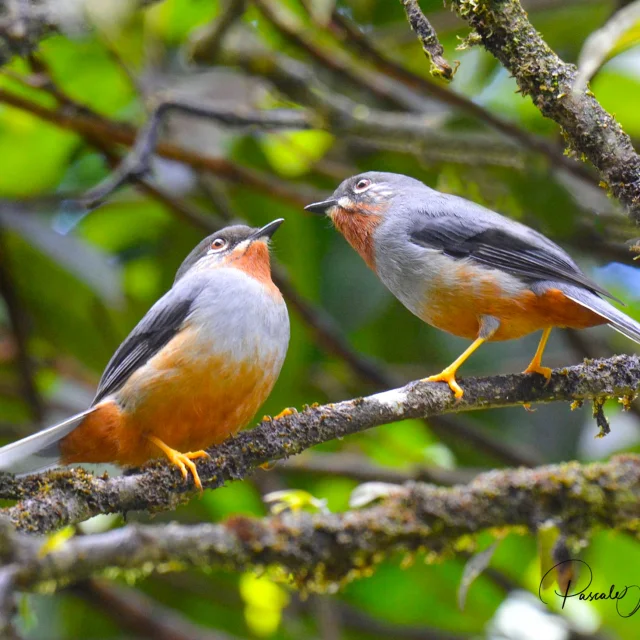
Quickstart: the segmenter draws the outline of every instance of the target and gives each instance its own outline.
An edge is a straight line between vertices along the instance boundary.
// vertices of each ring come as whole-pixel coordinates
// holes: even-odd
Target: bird
[[[151,308],[114,353],[101,378],[90,408],[56,425],[0,449],[0,470],[23,475],[60,465],[83,463],[114,463],[121,466],[137,466],[162,455],[178,467],[186,482],[189,471],[197,488],[203,490],[194,460],[209,456],[203,449],[218,444],[247,424],[271,392],[285,359],[290,335],[288,310],[280,291],[272,281],[268,243],[284,219],[277,219],[258,229],[242,225],[228,226],[200,241],[178,268],[172,287]]]
[[[640,344],[640,324],[612,305],[607,299],[618,300],[586,275],[565,251],[538,231],[461,197],[436,191],[418,180],[401,174],[371,171],[345,179],[329,199],[307,205],[306,211],[329,217],[337,229],[400,302],[423,321],[437,328],[473,342],[458,358],[438,374],[428,377],[427,381],[447,383],[457,399],[465,394],[455,378],[459,367],[485,342],[515,339],[542,330],[542,336],[534,356],[524,373],[541,375],[549,381],[553,370],[542,365],[542,355],[553,327],[581,329],[606,324]]]

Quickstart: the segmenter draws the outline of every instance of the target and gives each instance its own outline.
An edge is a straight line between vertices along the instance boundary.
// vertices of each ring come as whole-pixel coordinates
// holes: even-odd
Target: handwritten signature
[[[548,575],[557,570],[572,568],[569,563],[581,563],[588,572],[588,582],[585,587],[578,591],[572,591],[572,580],[568,580],[564,593],[554,590],[555,595],[561,598],[563,610],[568,599],[577,597],[579,601],[592,602],[602,600],[614,600],[617,614],[624,618],[628,618],[634,615],[640,608],[640,585],[626,585],[621,590],[617,589],[615,584],[611,585],[608,592],[589,590],[593,580],[593,573],[590,566],[584,561],[576,559],[569,559],[554,565],[542,578],[539,588],[539,598],[543,603],[547,604],[542,596],[543,585]]]

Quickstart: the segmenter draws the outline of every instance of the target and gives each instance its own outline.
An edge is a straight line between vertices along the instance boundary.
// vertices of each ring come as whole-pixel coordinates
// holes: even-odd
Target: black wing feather
[[[108,364],[101,378],[93,404],[97,403],[123,386],[132,373],[142,366],[162,349],[176,334],[189,314],[194,299],[197,294],[197,289],[181,293],[174,288],[155,304],[119,347]]]
[[[479,231],[458,218],[437,216],[420,220],[420,228],[411,234],[411,240],[418,245],[442,250],[445,255],[458,258],[470,258],[484,265],[502,270],[513,275],[529,280],[542,280],[563,281],[584,287],[592,291],[620,302],[606,290],[587,277],[571,259],[561,249],[539,234],[527,228],[527,237],[518,236],[499,228],[486,228]]]

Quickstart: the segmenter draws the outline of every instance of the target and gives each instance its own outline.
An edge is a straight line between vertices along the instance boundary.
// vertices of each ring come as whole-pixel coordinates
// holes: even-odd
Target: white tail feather
[[[19,474],[35,472],[54,466],[59,463],[59,452],[56,444],[78,426],[86,416],[94,411],[97,407],[93,407],[85,411],[75,415],[64,421],[18,441],[0,448],[0,471],[4,471]]]
[[[573,287],[572,286],[570,291],[568,287],[562,289],[567,297],[603,317],[611,327],[635,342],[640,344],[640,324],[621,311],[612,306],[610,303],[590,292]]]

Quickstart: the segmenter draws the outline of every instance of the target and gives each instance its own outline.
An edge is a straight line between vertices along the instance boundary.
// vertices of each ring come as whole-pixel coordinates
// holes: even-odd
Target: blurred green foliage
[[[38,243],[32,233],[0,219],[2,251],[29,322],[29,350],[37,366],[36,382],[51,421],[85,406],[109,356],[148,308],[171,284],[177,265],[203,235],[158,201],[128,186],[85,217],[64,203],[107,177],[111,168],[88,138],[0,101],[0,209],[29,217],[49,231]],[[260,172],[299,195],[304,188],[329,193],[341,179],[366,168],[408,173],[437,188],[469,197],[533,225],[568,247],[588,272],[611,261],[611,255],[596,248],[625,224],[604,198],[570,181],[534,152],[519,148],[524,165],[515,168],[505,161],[515,152],[507,147],[504,163],[467,162],[463,153],[449,161],[430,161],[408,152],[373,149],[324,131],[283,132],[238,131],[182,117],[170,120],[164,135],[174,143]],[[184,56],[190,37],[221,12],[220,3],[201,0],[166,0],[141,13],[124,11],[116,21],[101,21],[88,33],[53,36],[43,42],[38,55],[62,93],[104,116],[138,125],[144,122],[152,97],[163,89],[179,87],[191,100],[222,100],[255,106],[293,103],[257,81],[239,88],[214,69],[196,69]],[[464,342],[422,324],[393,299],[326,221],[312,218],[293,204],[248,184],[216,179],[232,213],[257,226],[277,217],[287,218],[273,249],[301,294],[330,312],[356,349],[388,367],[402,381],[439,370],[463,350]],[[431,628],[434,637],[501,637],[490,631],[496,611],[512,598],[500,580],[484,574],[471,585],[464,612],[457,608],[457,593],[465,562],[463,557],[438,564],[398,557],[385,562],[373,576],[353,583],[329,602],[338,611],[357,611],[386,624]],[[321,637],[317,599],[302,601],[287,586],[265,577],[218,573],[149,577],[135,587],[199,625],[244,637],[287,639]],[[639,450],[639,418],[608,407],[613,433],[603,441],[594,441],[596,429],[587,410],[571,412],[566,405],[551,405],[527,414],[522,408],[478,413],[460,418],[466,425],[542,463],[571,459],[605,458],[617,451]],[[499,467],[502,461],[463,439],[435,434],[423,422],[411,420],[324,445],[307,455],[353,454],[368,463],[409,473],[419,464],[457,469]],[[462,62],[451,88],[526,130],[561,142],[557,127],[517,93],[513,79],[482,49],[454,50],[467,30],[434,0],[422,0],[421,7],[432,18],[449,58]],[[375,387],[357,378],[346,363],[324,351],[298,316],[292,312],[292,343],[279,383],[261,412],[275,414],[284,407],[342,399],[371,392]],[[153,521],[216,521],[235,513],[266,514],[260,495],[273,489],[299,488],[327,501],[330,510],[344,510],[357,481],[346,468],[344,477],[277,471],[210,493],[173,513],[158,515]],[[27,596],[22,605],[25,635],[32,639],[127,638],[132,636],[77,597],[63,592],[55,596]],[[407,25],[400,3],[380,0],[340,0],[336,9],[355,20],[386,54],[427,78],[428,66]],[[531,20],[563,58],[574,62],[586,37],[609,17],[616,2],[588,0],[557,5],[531,0]],[[634,48],[607,63],[591,83],[596,96],[632,136],[640,136],[640,50]],[[0,425],[5,443],[33,428],[33,415],[22,401],[7,309],[0,304]],[[640,573],[640,549],[636,541],[604,531],[583,552],[597,577],[597,587],[634,582]],[[535,537],[511,533],[500,544],[490,566],[519,588],[537,595],[540,565]],[[211,214],[221,214],[204,177],[166,161],[153,164],[158,186]],[[619,618],[611,602],[586,604],[573,620],[567,611],[555,611],[582,633],[629,639],[638,637],[638,619]],[[480,350],[463,369],[466,375],[521,371],[534,351],[537,335],[514,343],[494,344]],[[254,6],[240,19],[243,35],[310,64],[308,53],[289,44]],[[46,91],[25,87],[15,79],[38,72],[24,60],[15,59],[0,76],[0,88],[51,109],[56,102]],[[445,133],[488,131],[483,123],[446,107],[436,127]],[[638,273],[630,267],[624,279],[603,282],[630,303],[629,312],[640,320]],[[303,21],[305,31],[335,53],[342,45],[311,22],[302,2],[287,0],[280,4]],[[601,355],[638,348],[606,330],[592,330],[586,339]],[[546,355],[549,366],[573,363],[583,357],[556,331]],[[365,629],[355,616],[343,613],[340,638],[395,637]],[[319,69],[318,77],[350,97],[358,92]],[[64,253],[86,256],[81,262],[60,259],[59,230],[66,230]],[[581,241],[585,228],[599,237],[594,246]],[[478,546],[486,548],[494,538],[486,533]],[[599,223],[591,208],[604,212]]]

